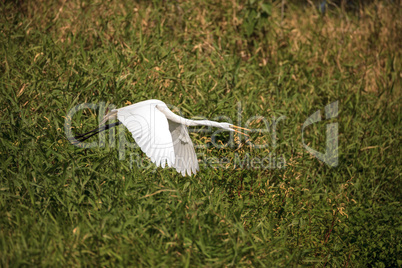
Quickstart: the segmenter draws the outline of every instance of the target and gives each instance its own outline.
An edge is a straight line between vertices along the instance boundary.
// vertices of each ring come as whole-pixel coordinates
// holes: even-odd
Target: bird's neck
[[[217,127],[221,127],[218,122],[207,120],[196,120],[186,119],[186,125],[191,126],[200,126]]]

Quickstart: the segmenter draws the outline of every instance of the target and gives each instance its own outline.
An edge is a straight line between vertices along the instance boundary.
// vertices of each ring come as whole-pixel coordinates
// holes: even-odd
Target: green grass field
[[[234,266],[297,267],[397,267],[402,265],[401,242],[401,95],[402,7],[400,1],[372,1],[364,6],[331,3],[323,15],[311,1],[301,5],[257,0],[238,1],[128,1],[75,1],[0,1],[0,36],[0,267],[122,266],[202,266],[211,267]],[[147,99],[159,99],[173,106],[187,118],[203,117],[268,131],[250,133],[250,137],[194,130],[190,133],[200,160],[200,172],[195,176],[183,177],[174,170],[157,168],[149,163],[139,148],[121,148],[121,136],[134,143],[128,130],[110,142],[111,135],[91,138],[90,142],[101,142],[96,148],[84,149],[72,145],[66,137],[65,124],[69,111],[81,103],[97,104],[101,109],[82,109],[73,115],[71,128],[74,133],[83,133],[97,126],[99,113],[107,106],[120,107]],[[338,166],[332,167],[310,154],[302,144],[303,123],[319,109],[323,120],[304,128],[304,143],[320,153],[326,151],[326,126],[338,124]],[[326,120],[325,106],[338,101],[338,116]]]

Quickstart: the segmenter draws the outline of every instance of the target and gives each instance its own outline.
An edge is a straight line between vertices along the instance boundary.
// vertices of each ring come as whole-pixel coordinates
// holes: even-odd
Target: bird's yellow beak
[[[247,131],[250,131],[250,129],[245,128],[233,125],[230,125],[230,129],[231,127],[235,132],[249,137],[249,135],[244,133],[239,130],[239,129]]]

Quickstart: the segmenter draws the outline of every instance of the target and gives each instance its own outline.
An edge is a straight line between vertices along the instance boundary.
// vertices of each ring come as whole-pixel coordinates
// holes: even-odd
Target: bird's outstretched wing
[[[193,144],[189,136],[187,128],[185,125],[168,120],[170,132],[172,137],[175,155],[175,162],[173,167],[180,173],[185,177],[187,172],[188,175],[195,174],[199,169],[198,160],[195,152]]]
[[[176,161],[172,139],[172,135],[170,134],[168,121],[165,115],[157,109],[155,105],[133,105],[118,109],[117,117],[132,134],[134,139],[141,149],[151,160],[157,166],[165,167],[166,162],[169,167],[173,167]]]

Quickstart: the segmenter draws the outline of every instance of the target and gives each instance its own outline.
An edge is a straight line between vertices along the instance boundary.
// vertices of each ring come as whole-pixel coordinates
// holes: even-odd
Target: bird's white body
[[[222,128],[230,131],[234,131],[231,124],[205,120],[190,120],[177,115],[170,110],[165,103],[159,100],[147,100],[117,109],[113,110],[105,116],[101,124],[111,119],[117,119],[131,132],[134,139],[144,153],[158,166],[165,167],[165,165],[175,168],[177,172],[181,173],[184,176],[194,174],[199,170],[198,160],[186,126],[193,126],[202,125]]]

